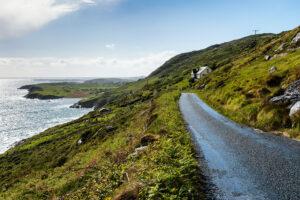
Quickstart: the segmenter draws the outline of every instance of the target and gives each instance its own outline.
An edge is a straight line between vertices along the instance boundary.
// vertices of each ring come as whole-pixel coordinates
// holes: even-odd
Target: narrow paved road
[[[286,138],[265,133],[258,133],[252,129],[247,127],[238,125],[215,111],[198,98],[195,94],[183,93],[180,99],[180,108],[184,118],[193,137],[196,148],[201,156],[201,162],[204,163],[204,172],[208,177],[214,187],[215,198],[232,200],[237,199],[251,199],[258,200],[262,199],[279,200],[300,200],[300,142],[294,141]]]

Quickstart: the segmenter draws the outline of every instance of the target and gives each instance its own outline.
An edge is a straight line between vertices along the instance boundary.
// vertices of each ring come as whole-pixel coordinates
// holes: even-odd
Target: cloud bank
[[[118,0],[0,0],[0,39],[3,39],[17,37],[27,33],[38,29],[50,22],[70,13],[74,12],[80,9],[81,7],[89,5],[105,5],[114,4],[120,1]]]
[[[108,44],[104,46],[107,47],[105,48],[112,50],[114,50],[116,46],[115,44]]]
[[[0,76],[3,77],[129,77],[147,75],[164,63],[167,60],[174,56],[176,52],[170,51],[166,51],[158,53],[146,55],[141,57],[128,59],[111,59],[99,57],[100,58],[55,58],[51,57],[43,58],[0,58]]]

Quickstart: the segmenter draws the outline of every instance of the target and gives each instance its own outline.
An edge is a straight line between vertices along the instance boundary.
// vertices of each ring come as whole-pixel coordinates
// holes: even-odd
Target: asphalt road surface
[[[200,161],[203,165],[203,171],[212,185],[211,189],[215,199],[226,199],[230,200],[241,199],[249,199],[292,200],[300,200],[300,142],[288,139],[280,136],[276,136],[269,133],[258,133],[254,129],[244,126],[239,125],[219,114],[198,98],[195,94],[187,93],[182,93],[179,104],[182,114],[192,135],[196,148],[200,156]]]

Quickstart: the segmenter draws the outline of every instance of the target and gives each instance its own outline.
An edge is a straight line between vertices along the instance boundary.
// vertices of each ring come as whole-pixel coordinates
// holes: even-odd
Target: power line
[[[254,36],[255,35],[260,31],[256,29],[252,31],[254,32]]]

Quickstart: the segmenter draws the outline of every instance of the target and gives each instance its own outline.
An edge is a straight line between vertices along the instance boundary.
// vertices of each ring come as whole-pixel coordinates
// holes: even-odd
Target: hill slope
[[[300,39],[296,40],[299,35],[300,29],[299,27],[291,31],[281,33],[277,35],[271,34],[266,34],[251,36],[219,45],[215,45],[203,50],[179,55],[173,58],[167,62],[161,67],[152,73],[150,77],[159,77],[165,79],[176,80],[183,77],[187,80],[193,68],[205,65],[211,67],[214,71],[206,77],[202,79],[190,84],[190,87],[195,89],[202,99],[222,113],[235,121],[268,131],[272,131],[296,138],[300,136],[299,118],[292,119],[289,115],[290,107],[295,101],[300,100],[299,96],[294,102],[287,104],[275,104],[270,101],[272,98],[283,94],[286,89],[295,81],[300,79]],[[276,70],[271,73],[270,70],[272,67]],[[299,87],[296,91],[300,91]]]

